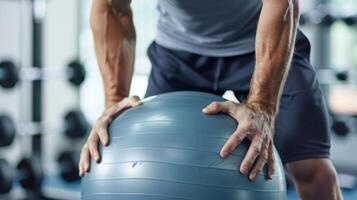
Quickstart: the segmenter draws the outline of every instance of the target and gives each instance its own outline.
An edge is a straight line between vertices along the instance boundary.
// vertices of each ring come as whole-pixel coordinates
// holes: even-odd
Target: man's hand
[[[223,102],[213,102],[203,109],[204,113],[208,114],[227,113],[233,118],[240,122],[235,132],[230,137],[221,150],[220,154],[222,158],[225,158],[232,153],[239,144],[246,138],[251,142],[250,146],[246,155],[240,166],[240,172],[246,175],[249,175],[249,180],[255,180],[257,176],[267,162],[268,166],[268,178],[271,179],[274,172],[274,166],[275,160],[273,148],[274,120],[275,116],[256,105],[247,103],[241,104],[234,103],[230,101]]]
[[[122,99],[122,100],[108,107],[98,119],[92,129],[87,141],[82,148],[79,165],[79,175],[84,176],[86,172],[88,172],[90,168],[90,160],[92,156],[96,162],[100,162],[100,155],[98,149],[98,145],[99,141],[106,146],[109,144],[109,135],[107,131],[107,128],[112,119],[123,111],[131,107],[134,107],[142,104],[138,96],[133,96],[131,97]]]

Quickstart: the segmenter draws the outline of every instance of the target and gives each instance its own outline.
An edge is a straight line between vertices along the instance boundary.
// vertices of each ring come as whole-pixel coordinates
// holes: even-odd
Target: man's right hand
[[[116,103],[106,108],[102,115],[98,119],[93,127],[87,140],[82,149],[80,157],[79,168],[79,175],[84,176],[86,172],[89,172],[90,168],[90,160],[92,156],[98,164],[100,160],[100,154],[98,148],[99,140],[106,147],[109,143],[109,136],[107,128],[112,119],[123,111],[128,108],[137,106],[143,104],[138,96],[133,96],[131,97],[127,97]]]

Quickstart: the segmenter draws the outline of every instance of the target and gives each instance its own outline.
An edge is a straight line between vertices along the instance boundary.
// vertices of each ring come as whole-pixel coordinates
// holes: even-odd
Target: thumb
[[[235,110],[236,106],[232,101],[218,102],[215,101],[211,103],[202,110],[205,114],[209,114],[226,113],[233,113]]]

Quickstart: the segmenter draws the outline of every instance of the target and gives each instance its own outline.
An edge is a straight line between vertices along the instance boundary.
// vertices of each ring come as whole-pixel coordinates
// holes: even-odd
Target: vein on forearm
[[[294,47],[296,32],[296,25],[298,18],[298,8],[291,1],[285,0],[265,0],[262,9],[258,25],[256,39],[256,60],[255,69],[251,83],[251,88],[248,98],[248,102],[259,104],[271,110],[272,113],[276,113],[278,108],[278,104],[285,82],[290,65],[291,60]]]
[[[116,102],[129,95],[129,91],[133,72],[134,59],[135,53],[135,32],[132,20],[132,14],[129,7],[125,12],[118,12],[108,4],[101,6],[93,7],[93,9],[98,9],[93,11],[91,20],[97,58],[103,80],[106,101],[106,105]]]

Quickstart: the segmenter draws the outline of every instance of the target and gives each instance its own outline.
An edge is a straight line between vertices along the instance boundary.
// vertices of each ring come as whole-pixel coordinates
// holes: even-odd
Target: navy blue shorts
[[[328,158],[330,147],[330,128],[328,115],[325,103],[313,68],[310,63],[310,44],[306,37],[299,33],[291,66],[289,73],[280,103],[280,107],[276,122],[275,145],[284,163],[313,158]],[[148,55],[152,64],[152,69],[149,80],[146,96],[150,96],[173,91],[203,91],[220,95],[229,90],[233,91],[238,100],[244,101],[247,97],[254,68],[255,59],[255,54],[253,53],[243,55],[226,57],[217,57],[205,56],[182,51],[168,49],[153,42],[148,49]]]

